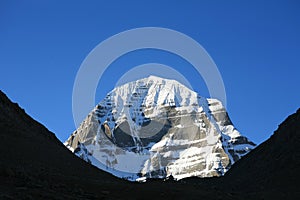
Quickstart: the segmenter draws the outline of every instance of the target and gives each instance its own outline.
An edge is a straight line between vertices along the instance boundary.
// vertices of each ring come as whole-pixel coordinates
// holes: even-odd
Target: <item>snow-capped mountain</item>
[[[65,143],[68,148],[80,157],[101,169],[110,172],[116,176],[130,180],[143,180],[147,178],[165,178],[172,175],[176,179],[194,176],[204,177],[221,176],[239,159],[255,147],[253,143],[239,133],[234,127],[228,116],[226,111],[221,102],[215,99],[207,99],[174,80],[163,79],[155,76],[150,77],[131,82],[116,88],[107,95],[91,112]]]

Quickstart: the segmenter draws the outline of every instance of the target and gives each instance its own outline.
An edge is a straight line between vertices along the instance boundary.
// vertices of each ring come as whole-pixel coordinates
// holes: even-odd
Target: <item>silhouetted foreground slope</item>
[[[279,128],[271,138],[259,146],[235,164],[225,177],[208,179],[192,178],[183,180],[178,182],[155,180],[143,184],[126,182],[99,170],[78,158],[68,151],[60,141],[48,130],[25,113],[18,105],[13,103],[0,91],[0,199],[205,199],[284,199],[297,199],[299,184],[299,151],[300,111],[290,117],[278,127]]]
[[[296,113],[289,116],[278,128],[270,138],[258,146],[233,165],[231,169],[221,178],[207,180],[209,184],[214,185],[219,189],[230,195],[234,198],[249,199],[285,199],[300,199],[300,133],[300,108]],[[185,182],[191,184],[191,183],[198,184],[199,178],[191,178],[185,180]]]
[[[102,172],[78,158],[68,151],[62,143],[56,138],[54,134],[50,132],[43,126],[28,116],[17,104],[13,104],[0,90],[0,181],[1,190],[0,198],[4,196],[8,198],[12,195],[16,198],[25,198],[24,193],[28,194],[28,197],[52,198],[54,196],[60,196],[62,198],[75,196],[85,198],[81,195],[83,188],[80,186],[97,179],[96,184],[109,181],[120,181],[109,174]]]
[[[232,187],[236,190],[240,190],[244,191],[244,194],[253,195],[261,194],[260,196],[269,199],[286,199],[288,196],[291,199],[300,199],[300,120],[300,108],[296,113],[291,115],[282,123],[270,138],[252,151],[232,167],[225,176],[223,181]]]

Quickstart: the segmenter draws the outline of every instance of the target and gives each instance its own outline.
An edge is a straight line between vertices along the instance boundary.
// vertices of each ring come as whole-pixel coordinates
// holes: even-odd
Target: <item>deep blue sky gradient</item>
[[[260,143],[269,137],[281,122],[300,107],[299,79],[300,75],[299,57],[300,51],[300,4],[297,0],[277,1],[178,1],[136,1],[12,1],[0,1],[0,87],[13,101],[17,102],[34,118],[42,123],[49,129],[55,133],[60,140],[64,141],[75,129],[72,116],[72,95],[73,85],[77,71],[84,59],[92,49],[102,41],[115,34],[133,28],[153,26],[173,29],[181,32],[193,38],[203,46],[214,60],[220,71],[226,87],[228,112],[235,126],[246,136],[255,142]],[[150,62],[157,62],[171,66],[183,74],[192,84],[195,90],[203,96],[208,96],[207,89],[202,79],[187,62],[170,53],[154,50],[140,50],[121,57],[112,64],[99,83],[96,98],[97,103],[112,89],[122,74],[134,66]]]

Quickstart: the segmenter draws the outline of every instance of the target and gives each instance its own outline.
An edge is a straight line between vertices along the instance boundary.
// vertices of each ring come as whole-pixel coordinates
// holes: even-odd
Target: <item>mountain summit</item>
[[[131,180],[142,180],[146,178],[165,178],[172,175],[175,179],[180,179],[193,176],[204,177],[221,176],[239,159],[256,146],[235,129],[226,111],[221,102],[215,99],[209,99],[202,97],[177,81],[151,76],[146,78],[125,84],[112,90],[90,113],[75,132],[68,139],[65,144],[70,150],[83,159],[92,164],[119,177]]]

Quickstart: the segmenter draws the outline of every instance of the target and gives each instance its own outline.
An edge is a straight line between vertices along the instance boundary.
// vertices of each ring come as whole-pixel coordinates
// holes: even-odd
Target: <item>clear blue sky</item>
[[[30,115],[56,134],[59,139],[63,141],[75,130],[72,115],[72,92],[75,76],[82,62],[87,55],[97,44],[111,36],[125,30],[140,27],[153,26],[169,28],[182,32],[193,38],[203,46],[214,60],[220,71],[226,87],[228,112],[235,126],[246,136],[255,142],[260,143],[269,137],[279,124],[289,115],[296,111],[300,104],[299,80],[300,72],[299,60],[300,56],[300,2],[295,0],[264,2],[256,1],[175,1],[117,1],[24,1],[4,0],[0,2],[0,88],[14,101],[19,103]],[[203,96],[208,96],[207,89],[201,78],[196,76],[191,66],[176,56],[156,50],[142,50],[125,55],[112,64],[110,68],[105,72],[106,76],[99,83],[96,98],[97,103],[114,87],[116,82],[130,67],[150,62],[156,62],[172,66],[190,80],[196,91]]]

